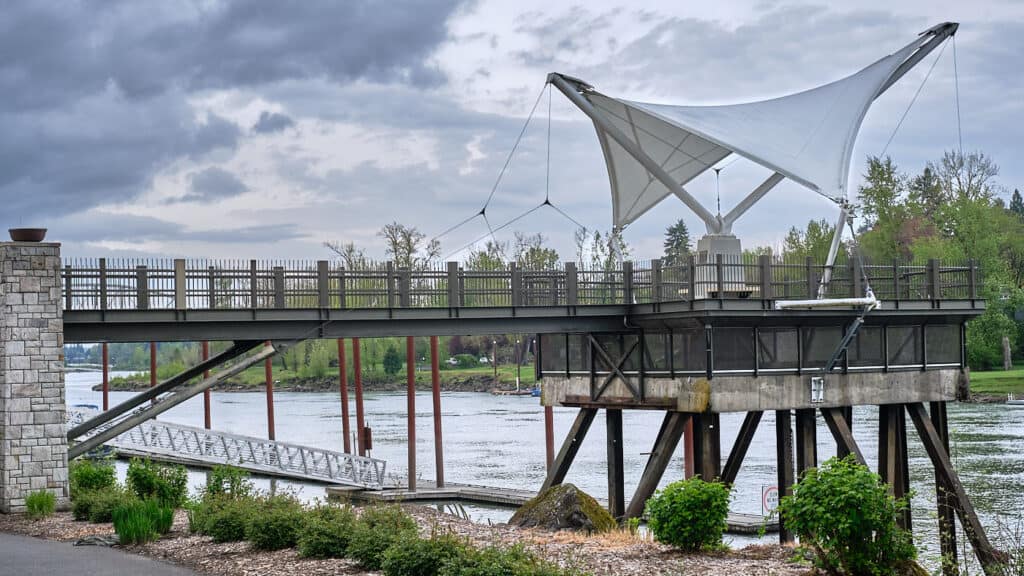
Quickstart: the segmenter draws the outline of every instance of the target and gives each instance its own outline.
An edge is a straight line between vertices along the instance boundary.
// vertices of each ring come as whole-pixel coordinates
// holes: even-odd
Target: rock
[[[562,484],[550,488],[529,501],[516,511],[509,521],[510,525],[529,528],[535,527],[550,530],[571,530],[591,532],[605,532],[617,528],[617,521],[595,499],[571,484]]]
[[[119,545],[119,538],[115,533],[110,535],[92,535],[84,537],[74,542],[73,546],[100,546],[107,547]]]

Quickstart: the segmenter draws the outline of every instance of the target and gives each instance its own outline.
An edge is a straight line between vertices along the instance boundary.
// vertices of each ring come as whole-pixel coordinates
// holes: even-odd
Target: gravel
[[[712,574],[725,576],[742,575],[803,576],[811,573],[808,567],[791,563],[792,549],[774,545],[749,546],[741,550],[699,554],[684,554],[669,547],[623,531],[597,536],[516,528],[504,524],[488,525],[480,524],[420,506],[406,506],[407,511],[416,519],[424,536],[437,532],[449,532],[463,537],[480,546],[495,544],[506,546],[519,543],[549,561],[586,570],[595,576],[680,575]],[[318,560],[300,558],[294,549],[271,552],[254,551],[247,542],[214,544],[208,537],[189,534],[186,514],[180,510],[176,515],[172,531],[158,541],[144,545],[121,547],[126,551],[140,554],[185,566],[201,574],[220,576],[281,576],[362,575],[379,574],[361,570],[351,561],[342,559]],[[112,524],[96,524],[74,521],[69,513],[58,513],[49,518],[33,521],[19,515],[0,515],[0,531],[59,541],[74,541],[86,537],[113,534]]]

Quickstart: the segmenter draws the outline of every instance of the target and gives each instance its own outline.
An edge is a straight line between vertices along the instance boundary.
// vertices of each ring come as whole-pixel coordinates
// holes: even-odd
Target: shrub
[[[141,499],[155,498],[164,505],[176,508],[181,507],[186,500],[188,479],[186,467],[179,465],[165,465],[154,463],[148,459],[144,460],[133,458],[130,462],[127,473],[127,486]]]
[[[241,541],[246,539],[246,532],[249,522],[257,507],[257,500],[249,498],[239,498],[235,499],[217,499],[209,503],[210,507],[201,524],[202,533],[211,536],[214,542],[222,542]]]
[[[112,511],[121,505],[133,503],[139,499],[119,485],[115,484],[105,488],[81,492],[72,501],[72,515],[77,520],[87,520],[94,523],[112,522]]]
[[[70,493],[73,501],[82,492],[104,489],[115,485],[116,481],[115,469],[111,462],[105,460],[97,461],[81,458],[70,462],[69,479]]]
[[[689,479],[672,483],[656,493],[646,504],[650,530],[658,541],[689,551],[694,551],[720,545],[727,523],[729,496],[729,488],[719,482],[706,482],[697,476]]]
[[[451,535],[435,535],[428,539],[421,539],[411,533],[404,536],[385,551],[381,564],[381,568],[385,576],[436,576],[445,564],[456,561],[465,554],[468,547],[465,542]]]
[[[249,517],[249,522],[246,528],[246,539],[250,541],[254,548],[262,550],[278,550],[296,546],[299,527],[303,524],[305,512],[301,503],[291,496],[275,496],[262,501]]]
[[[489,547],[482,549],[467,548],[464,553],[445,562],[438,573],[439,576],[575,576],[580,574],[577,570],[561,569],[554,565],[540,560],[517,545],[510,548]]]
[[[916,554],[911,535],[897,526],[896,518],[907,506],[906,498],[896,500],[877,476],[850,456],[841,460],[834,458],[826,462],[818,469],[809,469],[793,490],[793,495],[781,499],[779,511],[787,527],[799,536],[802,545],[813,550],[816,564],[829,573],[855,575],[879,575],[892,573],[914,559]]]
[[[112,513],[114,528],[119,538],[121,544],[139,544],[148,542],[170,531],[173,521],[174,508],[162,505],[154,500],[132,502],[119,506]]]
[[[213,496],[226,495],[234,497],[248,497],[253,495],[253,485],[248,479],[249,475],[246,471],[236,467],[228,466],[214,466],[208,475],[204,494]]]
[[[345,557],[356,519],[355,514],[349,506],[321,505],[308,512],[304,522],[299,528],[297,542],[298,551],[300,556],[313,558],[340,558]]]
[[[56,508],[56,496],[51,492],[44,490],[40,490],[30,493],[26,499],[27,516],[31,519],[39,519],[47,517],[53,514]]]
[[[415,536],[417,527],[414,520],[397,505],[375,506],[366,509],[355,523],[348,546],[347,555],[359,562],[362,567],[371,570],[380,570],[385,551],[393,544],[406,537]]]

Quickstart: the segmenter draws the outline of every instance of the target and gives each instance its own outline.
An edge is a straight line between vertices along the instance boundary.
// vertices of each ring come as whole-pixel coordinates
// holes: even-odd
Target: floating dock
[[[434,483],[419,481],[417,491],[410,491],[403,487],[392,487],[381,490],[369,490],[348,486],[327,486],[326,491],[328,498],[346,500],[358,503],[421,503],[455,501],[513,508],[521,506],[537,495],[536,491],[454,483],[446,483],[444,487],[437,487]],[[763,517],[759,515],[729,512],[727,532],[733,534],[759,534],[763,531],[769,533],[778,531],[777,519]],[[607,502],[597,499],[603,506],[607,506]]]

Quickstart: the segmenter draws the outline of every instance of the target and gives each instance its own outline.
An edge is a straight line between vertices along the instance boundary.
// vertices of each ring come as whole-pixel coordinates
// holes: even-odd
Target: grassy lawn
[[[971,391],[976,393],[993,394],[1003,394],[1012,393],[1019,396],[1024,396],[1024,367],[1015,367],[1009,371],[998,370],[986,371],[971,371]]]

